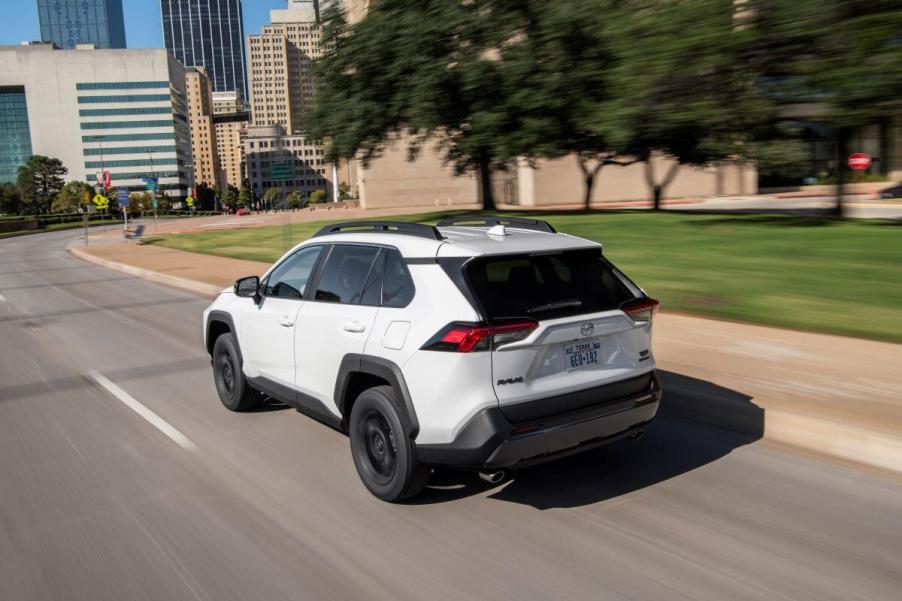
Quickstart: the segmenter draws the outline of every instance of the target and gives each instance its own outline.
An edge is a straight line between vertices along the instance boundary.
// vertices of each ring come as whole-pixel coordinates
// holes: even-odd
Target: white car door
[[[246,375],[250,377],[262,377],[287,387],[294,387],[295,347],[295,327],[298,313],[304,303],[303,297],[310,277],[325,247],[321,245],[303,247],[276,266],[264,280],[261,286],[260,302],[249,305],[242,316],[242,321],[240,342]]]
[[[298,314],[295,330],[296,352],[295,386],[297,390],[319,401],[337,416],[338,410],[333,400],[338,370],[344,355],[351,353],[362,353],[379,309],[379,290],[381,286],[381,275],[376,279],[377,258],[381,258],[379,247],[353,244],[335,244],[326,258],[312,296],[305,302]]]

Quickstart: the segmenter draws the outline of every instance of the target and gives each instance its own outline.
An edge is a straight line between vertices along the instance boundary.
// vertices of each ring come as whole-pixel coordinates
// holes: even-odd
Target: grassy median
[[[549,220],[558,230],[604,243],[605,254],[669,310],[799,329],[902,342],[902,222],[849,220],[839,221],[797,216],[683,213],[619,212],[602,212],[530,213],[526,216]],[[274,261],[289,247],[313,234],[324,222],[286,226],[172,235],[150,241],[176,249],[263,261]],[[442,215],[436,213],[394,219],[433,222]]]

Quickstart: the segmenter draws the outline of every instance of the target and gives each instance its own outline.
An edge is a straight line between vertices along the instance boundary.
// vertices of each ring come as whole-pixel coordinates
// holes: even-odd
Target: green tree
[[[63,178],[68,172],[59,159],[52,158],[40,155],[32,155],[27,160],[25,165],[19,167],[16,184],[23,203],[28,211],[36,213],[50,211],[54,199],[63,187],[65,183]]]
[[[505,94],[497,50],[507,38],[505,3],[498,0],[475,2],[468,0],[381,0],[370,5],[367,17],[349,26],[337,9],[327,11],[324,38],[326,53],[316,66],[319,85],[307,133],[311,138],[328,140],[328,161],[359,157],[365,164],[380,155],[387,144],[405,137],[411,141],[407,158],[414,159],[426,143],[436,142],[457,174],[477,172],[483,208],[494,209],[490,171],[505,160],[497,154],[498,141],[508,131],[510,120],[502,101]]]
[[[275,208],[276,204],[280,201],[281,197],[281,192],[279,188],[269,188],[264,194],[263,198],[264,204],[264,209],[267,205],[270,208]]]
[[[819,117],[831,123],[835,139],[837,175],[837,201],[834,212],[841,217],[843,211],[842,199],[844,183],[848,177],[846,164],[850,134],[855,128],[880,123],[895,109],[902,86],[902,44],[899,37],[902,30],[902,4],[893,0],[876,0],[869,2],[842,0],[747,0],[748,20],[758,36],[753,58],[755,66],[767,83],[770,92],[785,104],[798,103],[813,107]]]
[[[143,213],[144,211],[148,211],[152,209],[152,197],[150,193],[145,191],[146,192],[132,192],[129,196],[129,212],[133,214]]]
[[[237,201],[238,205],[250,208],[253,202],[253,195],[251,191],[249,180],[245,178],[242,181],[240,191],[239,190]],[[230,186],[230,190],[234,188]]]
[[[20,195],[15,185],[11,183],[2,183],[0,186],[0,214],[17,214],[21,209]]]
[[[778,106],[755,82],[755,75],[745,57],[754,40],[754,29],[745,26],[733,0],[685,0],[678,2],[660,2],[656,0],[631,0],[620,7],[611,37],[613,60],[608,83],[618,92],[600,105],[609,140],[645,164],[645,172],[655,209],[659,209],[663,194],[683,165],[703,166],[716,161],[758,158],[766,146],[775,146],[782,133],[775,126]],[[671,165],[662,178],[656,176],[653,159],[656,155],[671,159]]]
[[[509,161],[521,156],[531,160],[575,155],[583,178],[585,208],[589,208],[597,175],[605,166],[631,164],[635,158],[624,155],[625,143],[613,144],[608,116],[601,107],[618,93],[610,81],[615,58],[612,49],[612,19],[623,14],[614,0],[569,0],[565,2],[549,2],[541,0],[520,0],[507,5],[507,20],[512,42],[504,45],[502,52],[506,115],[512,122],[496,140],[497,153]]]
[[[51,212],[76,212],[86,204],[86,199],[85,194],[88,194],[87,200],[94,196],[94,188],[85,182],[73,181],[65,184],[56,196],[52,203],[51,208]]]
[[[350,191],[350,187],[348,183],[343,181],[339,183],[339,199],[343,201],[351,198]]]
[[[312,204],[319,204],[327,202],[327,194],[323,189],[319,189],[313,191],[310,196],[309,202]]]
[[[309,201],[305,198],[303,196],[301,192],[297,190],[290,192],[286,197],[285,202],[287,207],[292,209],[299,208],[303,208],[307,205]]]

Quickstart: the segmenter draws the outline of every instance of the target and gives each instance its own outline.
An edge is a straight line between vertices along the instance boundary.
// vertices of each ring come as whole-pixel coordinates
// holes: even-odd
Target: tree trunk
[[[846,171],[847,137],[848,139],[847,131],[842,128],[837,128],[836,133],[836,156],[837,160],[836,183],[836,203],[833,209],[834,216],[840,218],[844,217],[844,207],[843,200]]]
[[[591,170],[586,172],[585,179],[585,186],[584,207],[586,211],[590,210],[591,206],[591,201],[594,184],[595,172]]]
[[[478,172],[479,170],[479,196],[482,203],[482,209],[485,211],[492,211],[496,210],[492,187],[492,178],[491,161],[488,157],[484,157],[479,160]]]
[[[671,166],[663,181],[659,183],[655,181],[654,172],[654,168],[652,162],[652,157],[648,157],[644,164],[646,165],[645,174],[647,183],[652,190],[653,200],[653,210],[657,211],[661,209],[663,194],[666,188],[671,184],[679,169],[680,163],[676,162]]]

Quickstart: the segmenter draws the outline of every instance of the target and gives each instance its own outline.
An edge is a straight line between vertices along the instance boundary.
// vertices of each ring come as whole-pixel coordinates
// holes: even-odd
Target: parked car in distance
[[[434,465],[476,470],[489,482],[499,482],[507,471],[583,451],[626,437],[638,439],[656,414],[661,397],[651,345],[652,323],[659,304],[607,260],[599,243],[560,233],[544,221],[479,215],[447,218],[436,226],[388,221],[354,222],[325,226],[312,238],[291,249],[263,275],[243,278],[219,295],[204,313],[204,333],[219,397],[228,410],[243,411],[257,406],[263,394],[294,406],[311,417],[349,434],[355,468],[368,491],[385,501],[400,501],[421,492]]]
[[[251,211],[246,207],[239,207],[236,211],[236,215],[240,216],[247,215],[251,214]]]

